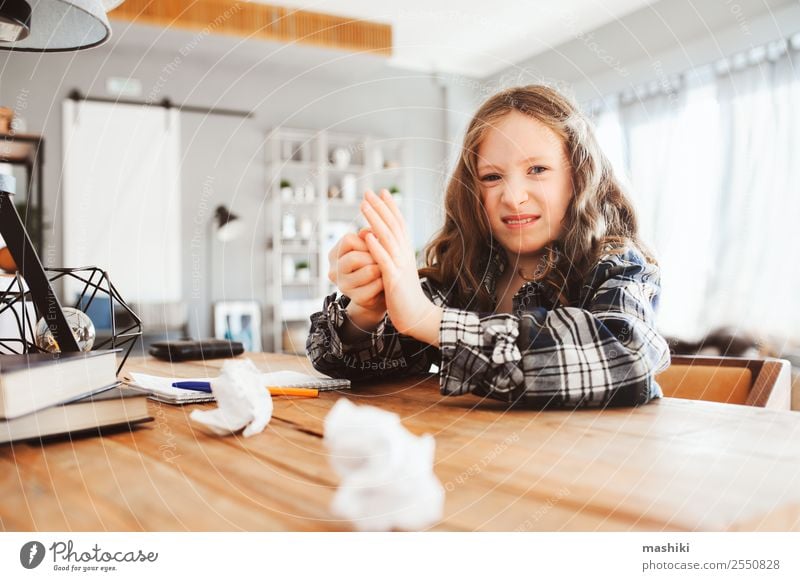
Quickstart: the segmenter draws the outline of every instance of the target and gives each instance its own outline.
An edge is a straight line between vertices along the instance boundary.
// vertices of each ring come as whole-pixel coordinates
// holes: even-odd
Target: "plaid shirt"
[[[439,365],[441,393],[448,395],[471,393],[513,403],[565,408],[640,405],[663,395],[653,376],[670,365],[669,346],[656,330],[655,315],[660,287],[658,266],[647,263],[640,253],[630,248],[621,254],[605,254],[598,262],[570,307],[560,306],[547,285],[528,281],[513,298],[513,314],[486,314],[450,307],[446,295],[427,278],[421,281],[424,292],[434,304],[443,307],[439,349],[398,333],[387,316],[372,334],[357,344],[343,344],[338,333],[345,321],[348,297],[334,293],[325,299],[323,310],[314,314],[306,348],[314,368],[329,375],[357,380],[429,372],[432,364]],[[496,280],[506,266],[501,253],[493,252],[483,283],[494,298]]]

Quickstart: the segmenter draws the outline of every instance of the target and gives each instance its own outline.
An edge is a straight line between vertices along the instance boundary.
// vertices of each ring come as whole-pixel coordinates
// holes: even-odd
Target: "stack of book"
[[[116,351],[107,350],[84,353],[43,353],[0,356],[0,444],[15,441],[82,432],[96,432],[100,428],[128,426],[139,422],[151,420],[147,410],[146,397],[139,392],[119,385],[116,375]]]

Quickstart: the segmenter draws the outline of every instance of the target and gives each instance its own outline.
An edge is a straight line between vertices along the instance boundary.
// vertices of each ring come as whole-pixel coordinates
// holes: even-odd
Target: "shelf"
[[[309,207],[317,207],[321,201],[320,197],[310,201],[305,201],[293,200],[285,201],[277,197],[275,200],[286,206]]]
[[[0,162],[7,163],[31,163],[35,157],[42,140],[41,136],[35,135],[7,134],[0,134]]]
[[[361,200],[354,202],[349,203],[340,201],[328,200],[328,208],[331,209],[336,208],[340,209],[359,210],[361,202]],[[403,198],[399,199],[399,200],[395,198],[395,202],[398,207],[402,208],[403,204]]]
[[[360,206],[360,200],[355,201],[351,202],[346,202],[342,200],[336,199],[328,199],[328,206],[332,208],[336,207],[343,208],[356,208]]]
[[[314,162],[287,160],[272,162],[266,165],[271,169],[275,169],[281,171],[302,171],[309,172],[317,170],[321,167],[321,164]]]
[[[283,128],[270,134],[271,140],[265,149],[269,168],[267,196],[270,200],[272,255],[267,259],[272,275],[268,280],[269,295],[274,307],[272,335],[274,349],[279,352],[287,340],[283,332],[290,322],[295,329],[300,325],[307,325],[309,316],[322,308],[324,298],[337,290],[327,277],[328,254],[333,243],[346,232],[354,233],[367,225],[360,211],[364,193],[369,189],[374,191],[395,186],[404,192],[412,191],[413,186],[409,181],[410,168],[405,158],[407,146],[390,140],[380,147],[374,136],[331,132],[325,130],[310,132],[302,130],[296,133]],[[310,239],[283,236],[281,216],[293,213],[298,224],[310,218],[314,226]],[[283,277],[284,261],[298,264],[301,260],[311,265],[309,281],[298,281],[295,275],[288,280]],[[290,181],[292,189],[300,191],[300,198],[282,199],[280,181]],[[352,187],[348,180],[355,182],[355,195],[353,201],[345,201],[341,196],[345,186]],[[283,160],[289,153],[302,146],[302,161]],[[314,185],[315,200],[307,201],[303,195],[308,184]],[[333,151],[339,148],[347,150],[351,156],[338,155],[331,157]],[[328,194],[334,186],[340,192],[338,198],[329,198]],[[331,159],[349,162],[343,167],[337,167]],[[414,210],[414,205],[407,201],[403,212]],[[383,160],[395,166],[383,168]],[[380,158],[374,153],[377,148],[382,149]]]
[[[317,287],[319,282],[317,278],[313,278],[306,281],[299,281],[295,280],[289,281],[282,281],[280,286],[301,287]]]
[[[326,168],[331,173],[335,173],[348,174],[346,173],[358,174],[362,173],[366,170],[366,166],[362,165],[350,165],[344,168],[338,168],[331,165],[327,165]]]
[[[289,244],[281,243],[281,250],[286,253],[297,254],[316,253],[319,249],[318,242],[312,245],[300,246],[302,245]]]

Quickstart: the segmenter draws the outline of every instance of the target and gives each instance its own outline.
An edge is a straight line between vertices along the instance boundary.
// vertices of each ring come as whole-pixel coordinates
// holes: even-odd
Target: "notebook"
[[[210,402],[215,400],[213,394],[173,387],[172,382],[189,380],[200,381],[210,381],[210,378],[176,378],[155,376],[139,373],[131,372],[124,379],[125,383],[132,388],[148,392],[150,398],[161,402],[177,404]],[[323,378],[292,371],[280,371],[262,374],[265,388],[270,387],[293,387],[315,389],[322,391],[328,391],[340,389],[348,389],[352,386],[349,379]]]

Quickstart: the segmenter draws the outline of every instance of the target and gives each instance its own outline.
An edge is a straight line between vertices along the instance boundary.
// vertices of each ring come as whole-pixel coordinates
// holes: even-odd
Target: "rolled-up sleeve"
[[[323,310],[311,316],[311,328],[306,345],[307,354],[314,368],[331,376],[357,380],[379,377],[397,377],[415,373],[426,373],[439,355],[437,349],[397,332],[386,315],[377,328],[358,343],[346,344],[341,339],[341,331],[347,318],[346,307],[351,300],[346,296],[334,293],[325,298]]]
[[[449,395],[472,393],[515,403],[527,403],[539,406],[572,408],[576,407],[629,406],[643,404],[662,394],[653,377],[670,364],[668,344],[655,329],[655,315],[660,287],[658,266],[647,262],[637,251],[629,250],[622,254],[611,254],[603,257],[593,271],[583,307],[531,308],[519,316],[507,314],[482,314],[453,308],[445,308],[440,329],[441,366],[440,375],[442,393]]]

